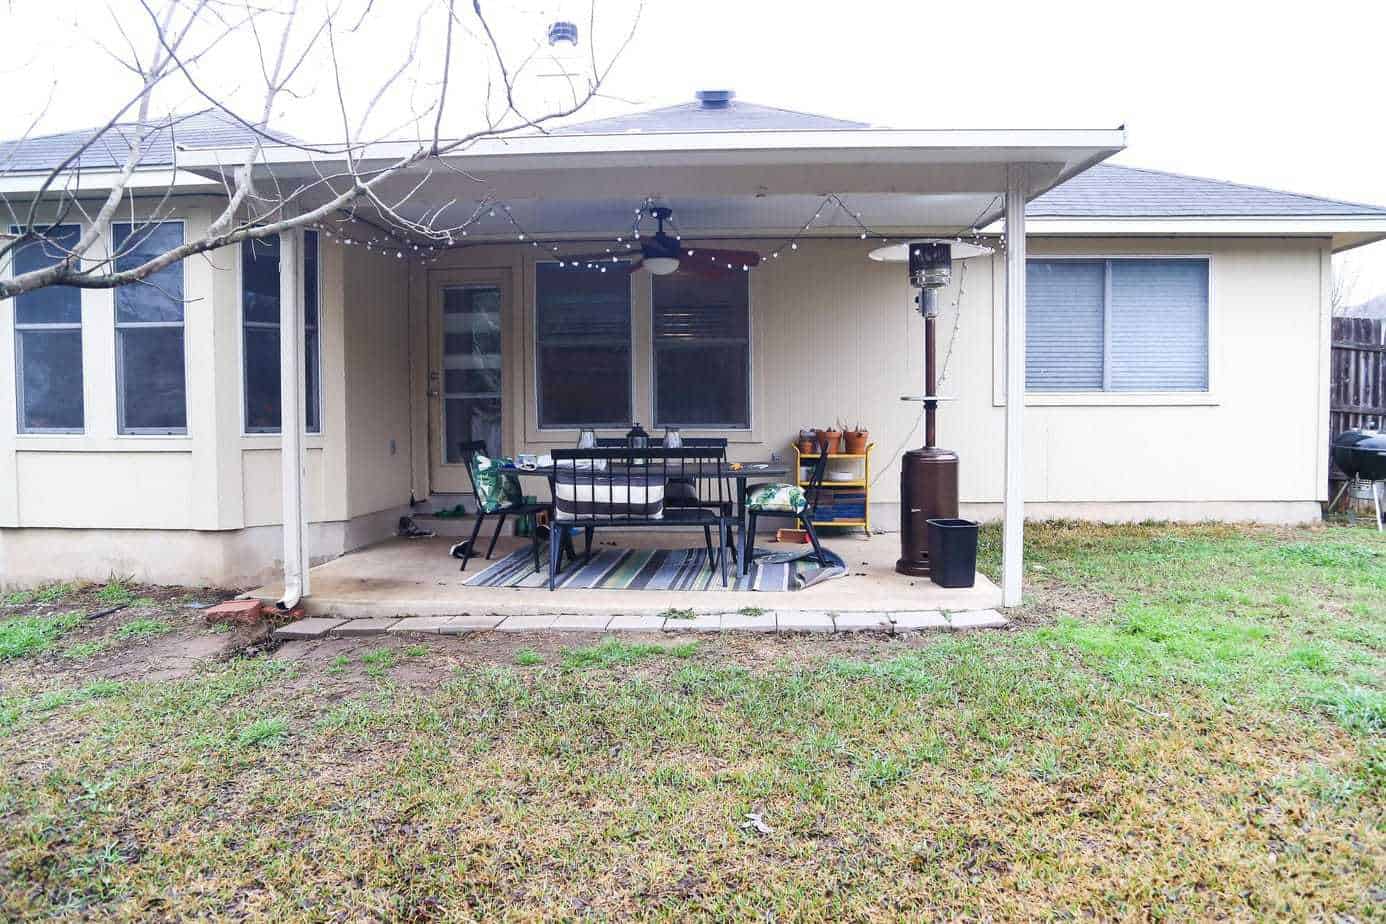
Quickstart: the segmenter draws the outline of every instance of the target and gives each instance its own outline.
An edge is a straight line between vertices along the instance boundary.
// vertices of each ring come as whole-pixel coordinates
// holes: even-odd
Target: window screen
[[[1026,390],[1043,391],[1205,391],[1209,388],[1208,357],[1209,268],[1207,259],[1160,259],[1124,258],[1097,260],[1036,259],[1027,264]]]
[[[184,344],[184,269],[181,261],[158,270],[141,281],[116,288],[115,297],[118,398],[117,403],[118,429],[120,433],[184,433],[187,425]],[[113,226],[116,271],[132,270],[184,242],[182,222],[157,222],[137,224],[117,223]]]
[[[717,278],[680,272],[653,277],[654,421],[657,426],[742,429],[750,427],[750,349],[748,277],[744,272]]]
[[[620,267],[604,273],[597,269],[562,267],[555,263],[539,263],[536,274],[536,337],[538,406],[540,427],[553,428],[628,426],[632,420],[631,395],[631,345],[630,276]]]
[[[242,240],[242,287],[245,419],[247,433],[278,433],[281,424],[280,363],[280,245],[278,235],[260,239]],[[312,433],[321,432],[320,397],[320,370],[318,232],[305,231],[303,252],[305,399],[306,431]]]
[[[19,433],[81,432],[84,428],[81,290],[70,286],[50,286],[15,297],[16,383]],[[61,225],[49,231],[44,241],[32,241],[15,248],[11,270],[16,276],[55,264],[77,244],[81,233],[78,225]]]

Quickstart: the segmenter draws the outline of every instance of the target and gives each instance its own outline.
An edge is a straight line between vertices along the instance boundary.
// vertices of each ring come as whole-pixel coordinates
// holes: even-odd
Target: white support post
[[[1023,572],[1024,474],[1023,446],[1024,430],[1026,268],[1025,203],[1027,188],[1025,167],[1013,165],[1008,170],[1005,204],[1006,286],[1005,319],[1005,420],[1004,443],[1005,450],[1002,564],[1003,606],[1010,607],[1021,604]]]
[[[307,513],[304,501],[304,485],[306,473],[305,424],[304,297],[302,271],[303,235],[302,230],[289,230],[279,234],[280,309],[281,463],[282,517],[284,549],[284,596],[280,603],[283,608],[293,608],[309,591],[309,557],[307,537]]]

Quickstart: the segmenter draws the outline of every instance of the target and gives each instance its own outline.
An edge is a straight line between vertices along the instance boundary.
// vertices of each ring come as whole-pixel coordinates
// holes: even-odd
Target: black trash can
[[[927,520],[930,573],[930,579],[937,585],[948,588],[965,588],[974,586],[975,580],[978,539],[978,522],[957,518],[932,518]]]

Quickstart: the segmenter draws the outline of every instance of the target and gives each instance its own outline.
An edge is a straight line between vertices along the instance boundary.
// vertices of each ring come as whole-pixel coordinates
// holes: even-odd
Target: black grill
[[[1370,481],[1386,481],[1386,433],[1369,430],[1350,430],[1337,435],[1332,442],[1332,456],[1336,465],[1349,477]]]

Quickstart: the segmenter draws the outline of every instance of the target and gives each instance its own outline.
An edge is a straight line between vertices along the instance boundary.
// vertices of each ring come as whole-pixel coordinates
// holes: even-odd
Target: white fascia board
[[[739,195],[767,186],[776,194],[843,192],[1001,192],[1006,167],[1019,163],[1035,165],[1033,196],[1123,149],[1124,131],[918,131],[856,130],[833,132],[764,132],[534,136],[483,139],[440,158],[460,175],[480,177],[502,197],[525,194],[556,196],[580,188],[583,196],[632,195],[632,191],[672,195],[697,193]],[[264,148],[257,160],[256,175],[274,175],[290,181],[343,172],[342,155],[310,153],[288,145]],[[367,173],[417,153],[417,142],[372,144],[358,153],[357,169]],[[244,162],[244,151],[220,150],[184,151],[179,164],[210,177],[220,176],[225,164]],[[436,163],[425,160],[408,170],[410,176],[438,170]],[[572,181],[573,171],[587,171],[579,188]]]
[[[219,191],[225,188],[222,184],[205,176],[183,170],[155,169],[135,171],[124,187],[130,191],[158,193],[171,189],[181,192]],[[120,171],[84,171],[79,174],[69,173],[48,184],[46,195],[92,195],[107,193],[120,178]],[[50,172],[44,172],[0,175],[0,194],[17,195],[36,192],[43,187]]]
[[[1026,220],[1029,236],[1247,236],[1294,236],[1325,237],[1386,235],[1386,216],[1348,216],[1298,217],[1246,217],[1058,218],[1034,217]],[[1001,223],[996,221],[983,230],[987,233],[1000,233]]]
[[[935,152],[949,157],[959,152],[968,152],[973,160],[1011,163],[1020,158],[1053,161],[1057,152],[1120,150],[1125,146],[1125,130],[901,130],[871,129],[835,131],[634,133],[579,135],[537,135],[482,138],[444,157],[469,160],[501,156],[517,169],[534,169],[524,158],[593,155],[610,165],[606,158],[622,155],[699,152],[732,155],[760,152],[837,152],[842,155],[895,151]],[[184,168],[199,169],[243,162],[246,148],[186,149],[179,158]],[[266,164],[323,162],[341,159],[339,154],[307,152],[294,146],[265,146],[256,162]],[[418,141],[370,143],[358,152],[359,163],[387,163],[411,155],[421,147]]]

